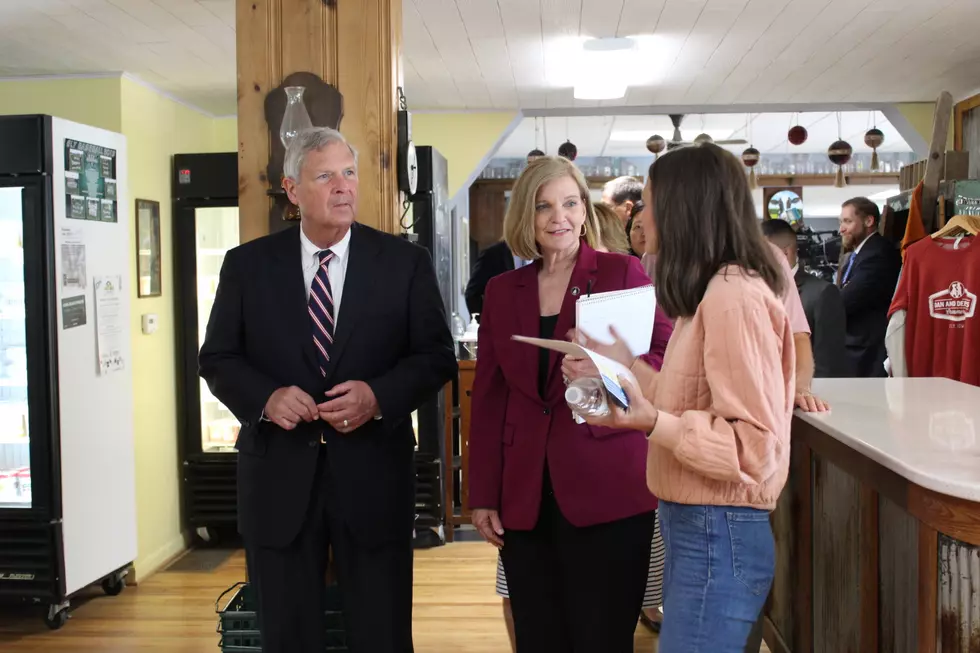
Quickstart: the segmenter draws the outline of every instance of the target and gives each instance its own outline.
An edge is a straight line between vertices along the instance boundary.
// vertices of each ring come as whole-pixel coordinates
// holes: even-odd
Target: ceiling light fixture
[[[596,38],[583,41],[574,90],[574,99],[587,100],[602,100],[619,99],[625,97],[636,52],[636,42],[630,38]]]

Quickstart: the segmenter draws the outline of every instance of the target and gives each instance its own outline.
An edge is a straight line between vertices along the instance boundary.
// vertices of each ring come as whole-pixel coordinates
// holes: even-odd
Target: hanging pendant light
[[[663,152],[666,147],[666,140],[658,134],[655,134],[646,140],[646,148],[657,158],[660,153]]]
[[[761,158],[761,154],[759,150],[753,147],[749,147],[743,151],[741,158],[743,163],[749,170],[749,175],[748,180],[750,189],[754,190],[758,189],[758,183],[755,168]]]
[[[851,159],[853,153],[853,149],[851,145],[841,137],[842,128],[841,125],[841,115],[839,111],[837,114],[838,130],[838,140],[831,144],[828,150],[828,157],[832,163],[838,166],[834,186],[840,188],[846,187],[845,178],[843,168]]]
[[[877,149],[884,143],[884,133],[875,127],[874,127],[866,132],[864,136],[864,141],[867,146],[872,148],[871,171],[878,171],[880,167]]]
[[[558,147],[558,155],[567,159],[574,162],[577,157],[578,151],[576,146],[568,140]]]

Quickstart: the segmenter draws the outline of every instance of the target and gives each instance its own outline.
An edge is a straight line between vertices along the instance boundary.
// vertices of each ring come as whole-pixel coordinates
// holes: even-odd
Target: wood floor
[[[244,578],[244,555],[238,552],[214,571],[164,571],[114,597],[107,597],[97,588],[73,603],[73,617],[61,631],[48,631],[37,611],[3,609],[0,619],[0,652],[13,653],[44,651],[50,653],[215,653],[219,650],[214,601],[223,590]],[[463,542],[417,552],[415,570],[414,642],[418,653],[508,653],[509,645],[501,614],[501,602],[494,592],[496,551],[487,544]],[[645,653],[656,652],[654,637],[642,627],[637,628],[635,651]]]

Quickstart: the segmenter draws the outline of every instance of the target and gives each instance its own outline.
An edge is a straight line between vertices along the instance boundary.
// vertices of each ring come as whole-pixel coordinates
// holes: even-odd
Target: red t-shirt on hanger
[[[908,377],[944,377],[980,386],[980,317],[977,313],[980,290],[980,247],[973,236],[936,239],[926,237],[908,247],[899,283],[889,311],[889,317],[898,310],[906,310],[905,347]]]

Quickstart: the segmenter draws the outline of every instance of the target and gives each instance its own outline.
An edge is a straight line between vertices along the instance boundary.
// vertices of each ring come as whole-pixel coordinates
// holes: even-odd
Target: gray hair
[[[358,158],[358,154],[356,150],[339,131],[328,127],[313,127],[299,131],[286,150],[283,167],[284,176],[295,181],[299,181],[301,171],[307,156],[310,152],[320,150],[333,143],[342,143],[348,147],[354,159],[356,169]]]
[[[642,199],[643,184],[633,177],[627,176],[622,176],[608,182],[604,188],[604,193],[608,195],[615,205],[618,206],[629,200],[635,204]]]

